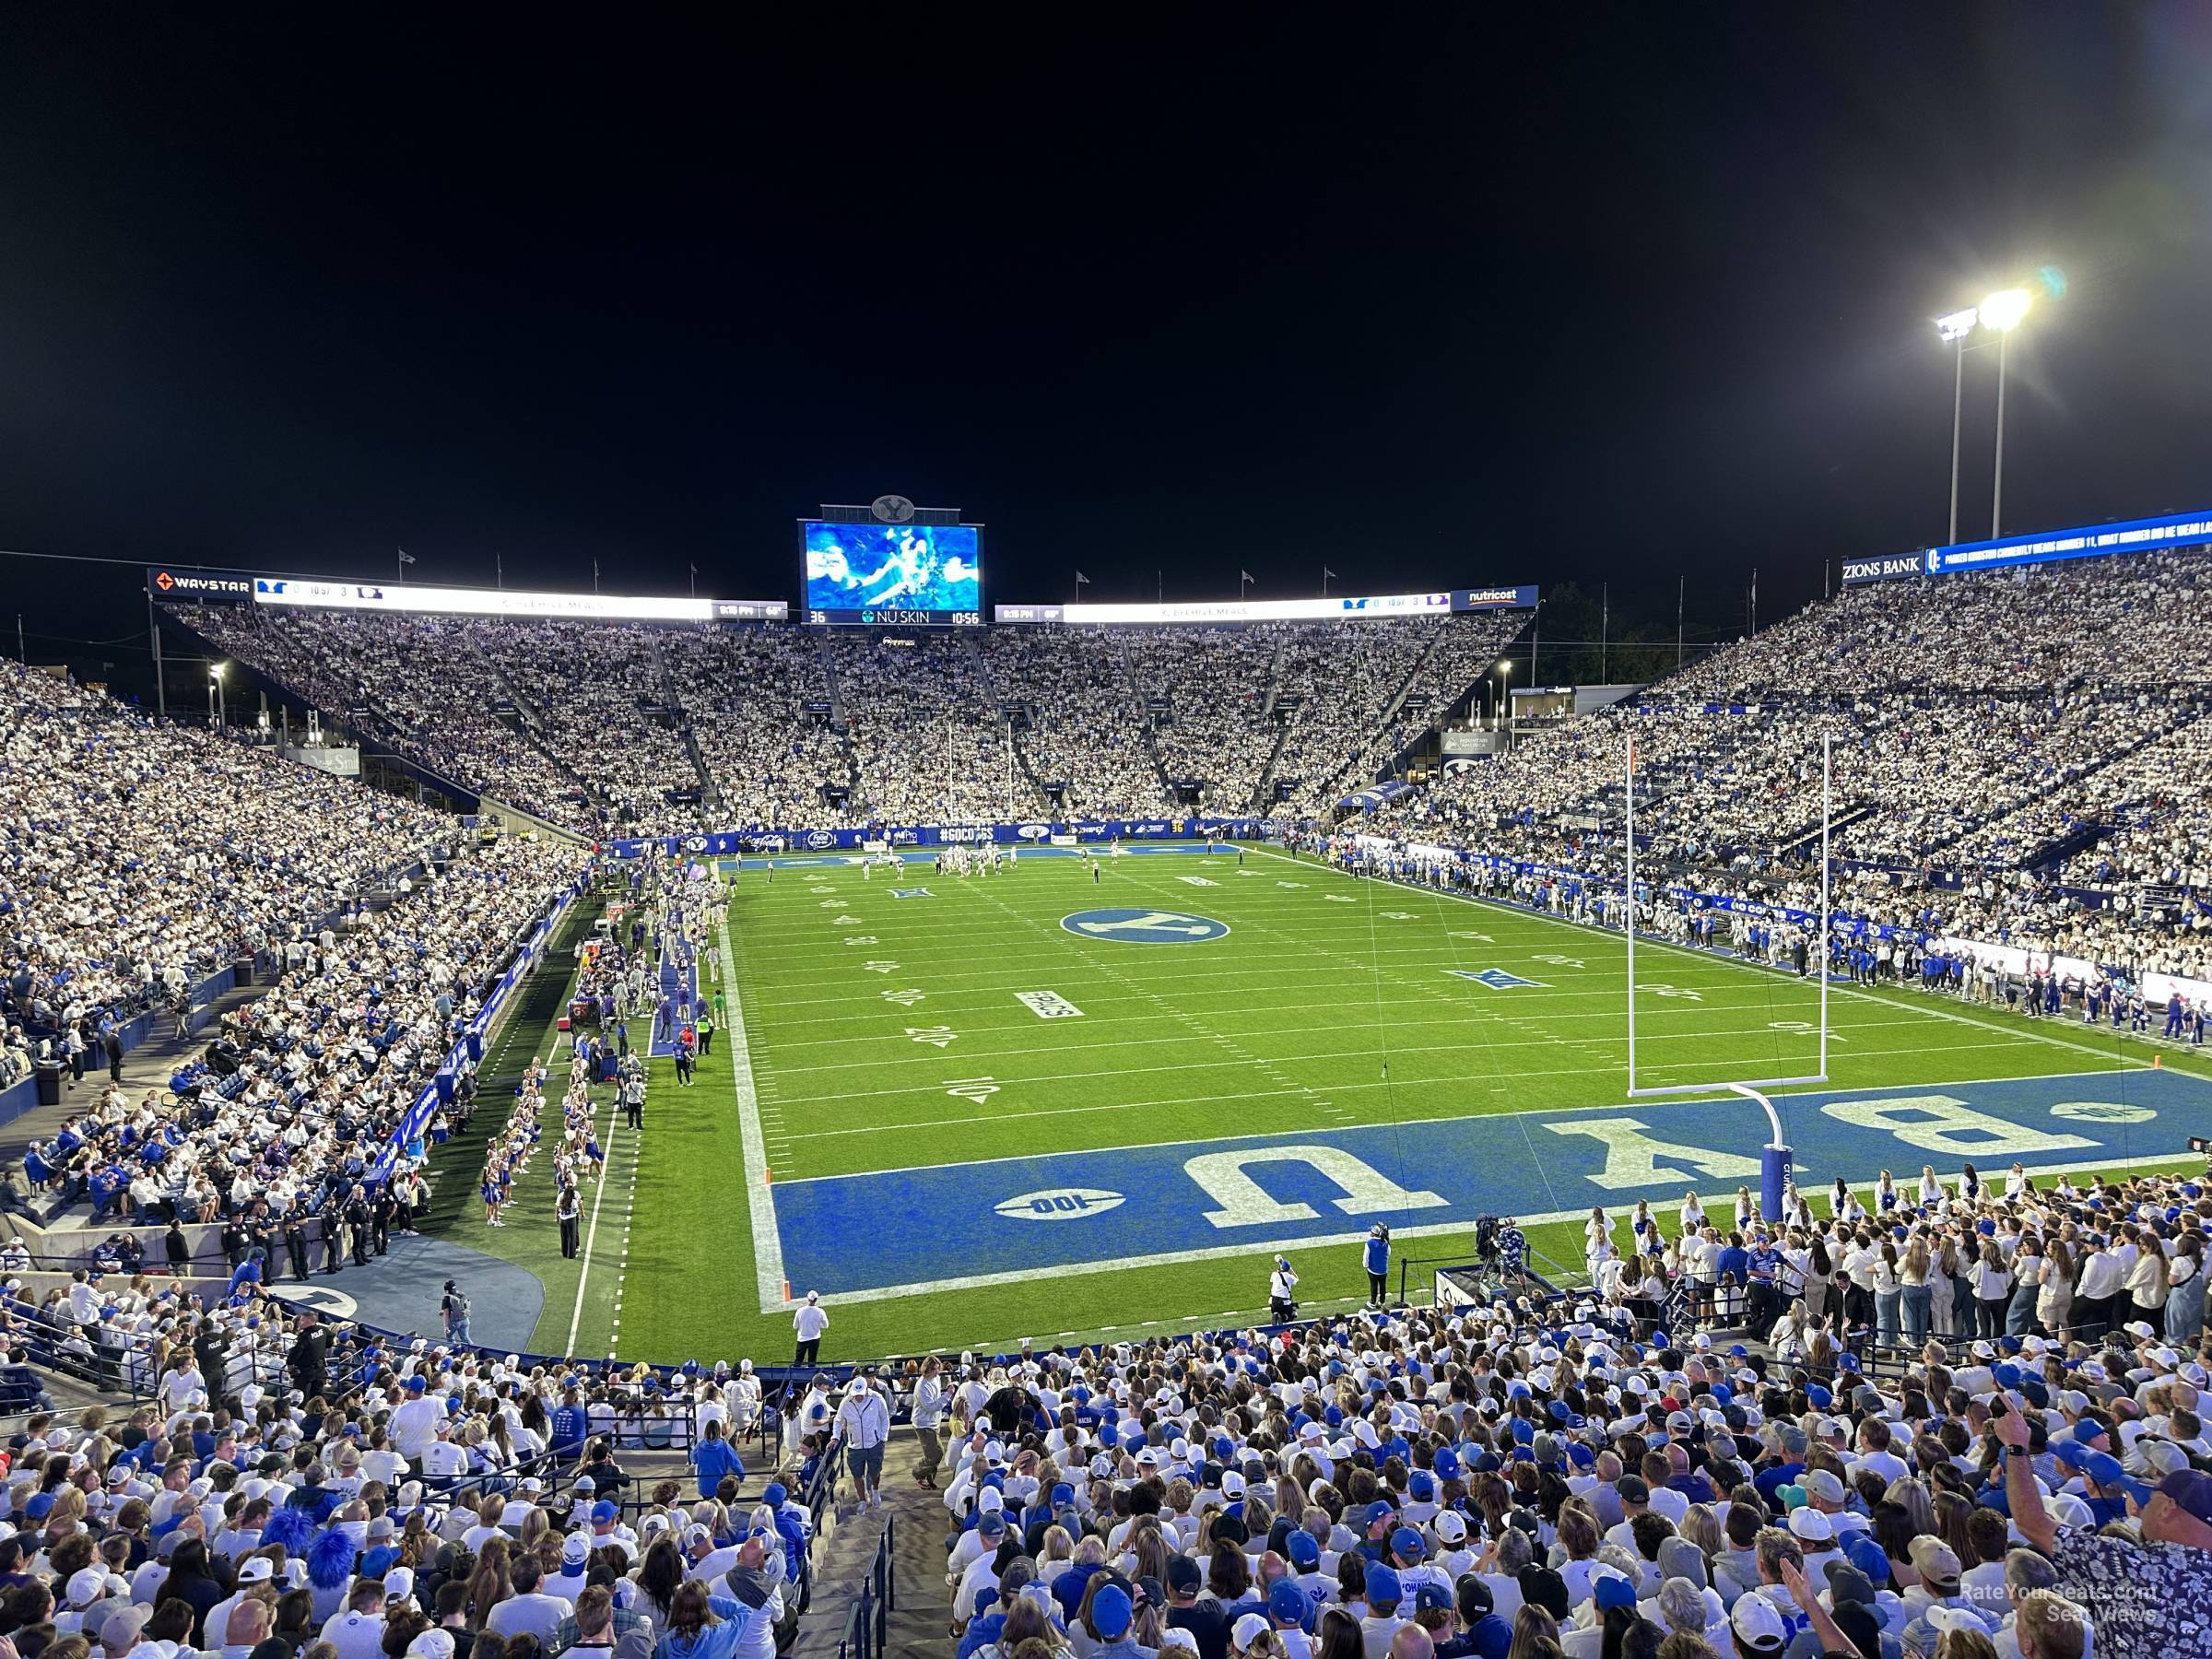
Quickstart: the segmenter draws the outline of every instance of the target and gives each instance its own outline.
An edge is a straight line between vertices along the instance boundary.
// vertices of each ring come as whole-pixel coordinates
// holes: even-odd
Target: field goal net
[[[1636,834],[1638,758],[1633,735],[1627,740],[1624,761],[1624,839],[1626,853],[1626,992],[1628,1054],[1628,1095],[1630,1100],[1737,1095],[1762,1107],[1771,1133],[1761,1151],[1761,1211],[1771,1219],[1779,1219],[1791,1171],[1790,1150],[1771,1090],[1828,1084],[1830,1080],[1830,928],[1831,916],[1832,734],[1822,734],[1818,839],[1818,898],[1806,945],[1806,971],[1815,980],[1817,1019],[1768,1022],[1776,1030],[1787,1028],[1814,1039],[1811,1070],[1790,1072],[1786,1066],[1771,1068],[1771,1075],[1749,1075],[1757,1066],[1731,1075],[1727,1068],[1694,1080],[1652,1081],[1653,1076],[1675,1078],[1692,1063],[1663,1060],[1640,1066],[1638,1023],[1639,961],[1638,936],[1643,919],[1677,901],[1661,884],[1639,881]],[[1783,906],[1767,907],[1761,924],[1786,920]],[[1683,947],[1662,945],[1655,947],[1668,956]]]

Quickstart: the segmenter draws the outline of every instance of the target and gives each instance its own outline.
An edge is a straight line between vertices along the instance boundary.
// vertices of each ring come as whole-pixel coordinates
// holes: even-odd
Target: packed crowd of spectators
[[[1016,743],[1040,789],[1057,794],[1059,818],[1148,816],[1163,806],[1161,777],[1150,747],[1147,710],[1126,674],[1119,634],[1107,629],[993,629],[985,640],[985,661],[994,685],[1004,700],[1021,705],[1028,720]]]
[[[271,1226],[347,1204],[373,1182],[404,1114],[438,1069],[531,926],[583,873],[585,855],[561,844],[506,837],[496,842],[465,844],[403,889],[389,907],[287,943],[281,971],[265,994],[226,1012],[213,1029],[212,1053],[177,1072],[167,1088],[133,1092],[111,1083],[88,1110],[70,1112],[54,1134],[32,1143],[24,1168],[35,1187],[91,1203],[96,1221],[117,1216],[149,1223],[246,1217]]]
[[[533,713],[500,674],[500,641],[509,624],[477,619],[300,611],[268,614],[241,607],[213,606],[184,611],[193,628],[218,647],[264,670],[281,685],[344,724],[389,741],[404,756],[429,770],[565,828],[587,829],[594,816],[587,791],[573,771],[557,759]]]
[[[2212,1472],[2203,1418],[2206,1186],[2165,1176],[2083,1188],[1967,1170],[1836,1194],[1838,1215],[1778,1228],[1699,1202],[1590,1219],[1591,1294],[1579,1303],[1373,1312],[1277,1333],[1150,1341],[924,1374],[915,1399],[928,1477],[941,1425],[954,1445],[943,1500],[957,1522],[945,1575],[959,1653],[1006,1659],[1167,1652],[1256,1659],[1494,1659],[1819,1655],[2144,1659],[2197,1648],[2212,1602]],[[1884,1333],[1898,1361],[1878,1373],[1870,1358]],[[1751,1326],[1745,1340],[1700,1332]]]
[[[921,824],[984,822],[1028,816],[1037,796],[1014,763],[1005,712],[995,703],[971,636],[957,631],[891,638],[843,630],[829,635],[828,649],[838,713],[846,730],[856,788],[846,817],[854,823]]]
[[[2207,746],[2206,727],[2183,725],[2139,748],[2050,803],[2040,804],[2047,836],[2056,840],[2087,824],[2100,832],[2096,842],[2067,858],[2061,879],[2098,887],[2184,887],[2212,891],[2212,816],[2204,807],[2212,797],[2212,746]]]
[[[1371,785],[1398,755],[1488,672],[1525,620],[1518,613],[1486,613],[1460,617],[1414,618],[1347,625],[1306,624],[1290,630],[1277,671],[1277,701],[1294,695],[1272,774],[1291,786],[1286,799],[1293,815],[1325,819],[1345,793]]]
[[[1162,777],[1196,786],[1198,805],[1227,813],[1273,806],[1272,779],[1295,786],[1294,808],[1324,815],[1346,788],[1361,786],[1487,671],[1520,618],[1500,616],[1223,628],[1037,629],[907,637],[780,627],[669,628],[303,612],[275,615],[209,606],[182,612],[195,629],[293,691],[436,772],[576,831],[597,835],[1032,818],[1041,813],[1145,818],[1168,804]],[[1027,717],[1008,753],[1007,708]]]
[[[1153,742],[1165,778],[1171,784],[1197,786],[1197,803],[1211,812],[1241,813],[1253,808],[1279,732],[1269,713],[1276,665],[1291,631],[1279,625],[1241,628],[1146,628],[1124,630],[1116,635],[1138,705],[1151,720]]]
[[[386,888],[451,834],[450,820],[279,758],[265,747],[201,730],[160,725],[106,695],[9,663],[0,673],[0,915],[6,925],[0,1009],[9,1028],[0,1081],[12,1081],[33,1058],[55,1055],[147,1007],[172,1009],[197,982],[241,959],[273,957],[372,889]]]
[[[672,703],[658,647],[664,631],[633,625],[547,621],[506,623],[482,635],[532,729],[588,791],[591,828],[604,835],[672,834],[695,827],[701,780],[680,735],[680,714]]]
[[[778,626],[670,629],[660,640],[671,692],[683,710],[708,776],[711,800],[700,816],[702,828],[765,829],[842,825],[853,789],[852,763],[842,737],[831,724],[832,703],[819,636],[811,631]]]
[[[1378,833],[1614,875],[1624,869],[1625,770],[1632,740],[1637,770],[1636,831],[1642,853],[1706,889],[1808,897],[1818,887],[1802,866],[1818,851],[1821,738],[1831,737],[1837,894],[1883,919],[1907,906],[1974,938],[2084,956],[2139,971],[2201,972],[2212,915],[2197,900],[2207,867],[2201,717],[2212,675],[2212,633],[2195,623],[2196,596],[2212,561],[2190,552],[2081,562],[2046,571],[1879,584],[1848,591],[1604,711],[1525,734],[1509,756],[1456,769],[1363,822]]]
[[[788,1483],[747,1475],[764,1417],[761,1392],[747,1365],[663,1376],[641,1369],[531,1367],[463,1347],[380,1341],[251,1294],[219,1309],[194,1310],[180,1281],[143,1277],[106,1295],[95,1337],[125,1327],[151,1403],[33,1417],[13,1441],[6,1491],[0,1638],[19,1659],[546,1659],[579,1648],[638,1659],[769,1659],[794,1636],[813,1517]],[[688,1478],[648,1480],[624,1466],[636,1449],[673,1439],[690,1447]]]
[[[2212,685],[2212,643],[2201,624],[2202,595],[2212,583],[2212,550],[2195,549],[2078,560],[2006,572],[1877,582],[1849,589],[1670,677],[1666,686],[1683,700],[1747,700],[1783,695],[1823,697],[1931,689],[2043,694],[2086,686],[2156,690]]]

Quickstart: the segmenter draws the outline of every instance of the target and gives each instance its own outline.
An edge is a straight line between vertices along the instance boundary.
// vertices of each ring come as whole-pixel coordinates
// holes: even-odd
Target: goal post
[[[1807,952],[1809,967],[1818,982],[1817,1070],[1804,1075],[1744,1078],[1719,1077],[1697,1082],[1649,1086],[1639,1083],[1636,1022],[1637,958],[1637,887],[1635,824],[1636,759],[1634,735],[1627,740],[1624,769],[1625,915],[1628,1060],[1627,1095],[1632,1100],[1734,1093],[1756,1102],[1764,1110],[1772,1134],[1761,1152],[1761,1209],[1769,1219],[1779,1219],[1792,1164],[1779,1112],[1766,1089],[1826,1084],[1829,1080],[1830,1012],[1830,930],[1831,920],[1832,733],[1823,732],[1821,744],[1820,876],[1816,924]]]

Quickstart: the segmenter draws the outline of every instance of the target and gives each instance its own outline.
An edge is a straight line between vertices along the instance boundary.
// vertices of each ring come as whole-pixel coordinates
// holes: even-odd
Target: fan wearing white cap
[[[268,1556],[250,1555],[238,1566],[237,1576],[238,1592],[209,1608],[203,1627],[211,1637],[218,1636],[227,1630],[229,1614],[238,1605],[250,1598],[255,1585],[270,1583],[273,1577],[273,1561]]]
[[[880,1485],[885,1448],[890,1430],[889,1410],[883,1395],[862,1376],[853,1376],[836,1414],[833,1446],[843,1446],[846,1462],[863,1505],[873,1510],[882,1504]]]
[[[559,1598],[572,1606],[588,1582],[588,1571],[593,1549],[591,1538],[587,1532],[579,1530],[567,1535],[563,1541],[560,1571],[543,1578],[542,1588],[545,1594]]]

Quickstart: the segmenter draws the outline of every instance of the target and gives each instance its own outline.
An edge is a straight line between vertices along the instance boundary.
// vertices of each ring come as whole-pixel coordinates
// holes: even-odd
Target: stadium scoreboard
[[[858,522],[808,519],[800,521],[804,559],[806,621],[817,626],[974,627],[982,622],[981,525],[953,524]]]

